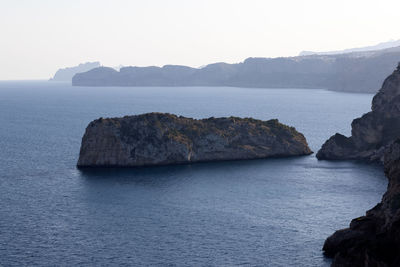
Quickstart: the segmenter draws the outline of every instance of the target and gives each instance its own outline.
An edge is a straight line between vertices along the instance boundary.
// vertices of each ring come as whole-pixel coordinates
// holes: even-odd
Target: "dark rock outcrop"
[[[307,144],[305,137],[293,128],[282,124],[275,120],[264,121],[248,118],[231,117],[227,118],[211,118],[199,120],[161,113],[150,113],[146,114],[119,118],[99,119],[91,122],[88,126],[82,140],[80,154],[77,167],[98,167],[102,166],[113,167],[126,167],[175,164],[209,161],[249,159],[305,155],[312,153]]]
[[[385,173],[389,180],[388,188],[380,203],[367,212],[365,216],[352,220],[350,227],[336,232],[326,240],[323,249],[325,254],[330,257],[334,257],[332,266],[350,267],[365,266],[380,266],[395,267],[400,266],[400,140],[397,140],[388,147],[384,157],[384,163]]]
[[[352,136],[348,137],[338,134],[334,135],[325,143],[317,154],[318,159],[353,159],[384,162],[385,173],[389,180],[388,188],[380,203],[366,213],[366,215],[352,220],[349,228],[337,231],[326,240],[323,248],[325,255],[334,258],[332,266],[400,266],[400,144],[400,66],[385,80],[382,87],[372,100],[372,111],[353,121],[352,126]]]
[[[265,88],[323,88],[331,90],[358,92],[376,92],[384,79],[392,70],[394,65],[400,61],[400,47],[381,50],[334,55],[316,55],[292,57],[268,58],[248,58],[244,62],[236,64],[218,63],[208,65],[203,68],[194,68],[183,66],[167,65],[163,67],[129,67],[121,68],[119,72],[109,68],[101,67],[97,69],[75,75],[72,80],[72,85],[83,86],[223,86]]]
[[[318,159],[339,160],[350,159],[370,161],[371,162],[383,162],[383,158],[385,151],[393,141],[400,137],[400,64],[395,71],[384,82],[382,87],[374,97],[372,103],[372,111],[364,115],[360,118],[353,120],[352,125],[352,137],[346,137],[340,134],[336,134],[326,141],[316,155]]]

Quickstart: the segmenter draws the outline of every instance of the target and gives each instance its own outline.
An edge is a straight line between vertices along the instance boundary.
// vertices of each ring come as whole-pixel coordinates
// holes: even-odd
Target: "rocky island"
[[[304,136],[293,128],[280,123],[276,120],[263,121],[250,118],[241,118],[235,117],[221,118],[195,119],[163,113],[150,113],[134,116],[126,116],[122,118],[102,118],[92,121],[87,127],[83,137],[77,167],[129,167],[159,165],[180,164],[211,161],[251,159],[307,155],[312,153]]]
[[[337,231],[325,241],[323,248],[325,255],[334,258],[332,266],[348,267],[353,266],[400,266],[400,144],[400,64],[395,71],[384,82],[382,87],[372,100],[372,111],[353,121],[352,126],[352,136],[348,137],[338,134],[331,137],[322,147],[316,156],[320,159],[356,159],[370,162],[375,161],[384,164],[385,173],[389,181],[387,191],[384,195],[381,202],[363,216],[352,220],[349,228]]]
[[[353,120],[352,125],[352,134],[349,138],[338,133],[328,139],[316,155],[318,159],[342,160],[347,159],[362,160],[372,162],[378,162],[383,163],[385,151],[395,139],[400,138],[400,63],[397,68],[384,82],[382,87],[374,97],[372,103],[372,111],[365,114],[360,118]]]

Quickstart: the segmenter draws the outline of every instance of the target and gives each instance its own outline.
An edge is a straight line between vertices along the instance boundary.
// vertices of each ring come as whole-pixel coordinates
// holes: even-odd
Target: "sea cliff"
[[[400,266],[400,167],[400,139],[389,146],[385,154],[384,163],[385,173],[389,180],[388,188],[380,203],[366,213],[366,215],[352,220],[349,228],[337,231],[325,241],[323,248],[326,255],[334,258],[332,266],[337,267],[378,266],[392,267]]]
[[[200,120],[162,113],[150,113],[141,115],[105,119],[101,118],[93,121],[89,124],[83,137],[77,167],[128,167],[158,165],[179,164],[208,161],[233,160],[307,155],[312,153],[304,136],[293,128],[280,123],[276,120],[263,121],[250,118],[239,118],[235,117],[223,118],[210,118]]]
[[[349,228],[337,231],[327,239],[323,247],[325,255],[334,258],[332,265],[337,267],[352,266],[400,266],[400,141],[400,64],[395,71],[384,82],[382,87],[374,97],[372,103],[372,111],[353,121],[352,126],[352,136],[346,137],[340,134],[334,135],[325,143],[317,154],[318,159],[337,159],[342,160],[351,159],[383,163],[385,172],[389,182],[387,190],[383,197],[381,202],[363,216],[352,220]]]
[[[351,159],[383,163],[385,151],[395,139],[400,138],[400,64],[395,71],[388,77],[387,77],[378,93],[374,97],[372,103],[372,111],[365,114],[360,118],[353,120],[352,125],[352,134],[349,138],[338,133],[326,141],[316,155],[318,159],[339,160]]]

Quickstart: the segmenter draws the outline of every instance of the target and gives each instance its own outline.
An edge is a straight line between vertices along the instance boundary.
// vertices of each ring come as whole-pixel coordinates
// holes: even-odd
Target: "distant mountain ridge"
[[[124,67],[117,71],[113,68],[103,67],[96,68],[86,72],[76,74],[71,81],[74,86],[225,86],[259,88],[317,88],[349,92],[376,93],[385,78],[400,61],[400,46],[376,51],[365,51],[334,55],[315,55],[291,57],[269,58],[248,58],[244,62],[235,64],[219,63],[211,64],[199,69],[185,66],[167,65],[160,67]]]
[[[71,81],[74,75],[81,72],[85,72],[90,70],[94,68],[101,67],[100,62],[88,62],[86,63],[82,63],[77,66],[64,68],[60,69],[55,73],[54,77],[49,80],[53,81]]]
[[[373,51],[386,49],[400,46],[400,40],[390,40],[392,41],[384,42],[380,43],[376,45],[363,47],[347,49],[334,51],[323,52],[303,51],[299,53],[299,56],[320,55],[328,55],[343,54],[356,52],[360,52]]]

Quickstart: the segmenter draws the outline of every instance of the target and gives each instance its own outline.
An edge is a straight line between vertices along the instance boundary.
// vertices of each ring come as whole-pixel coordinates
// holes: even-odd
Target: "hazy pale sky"
[[[332,1],[314,0],[129,0],[0,0],[0,79],[49,79],[57,69],[89,61],[99,61],[106,66],[131,65],[144,66],[151,65],[180,64],[196,67],[210,63],[222,61],[232,63],[240,62],[249,57],[264,57],[293,56],[304,50],[321,51],[334,50],[371,45],[391,39],[400,39],[399,15],[400,1],[396,0],[371,1],[367,0],[338,0]]]

